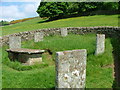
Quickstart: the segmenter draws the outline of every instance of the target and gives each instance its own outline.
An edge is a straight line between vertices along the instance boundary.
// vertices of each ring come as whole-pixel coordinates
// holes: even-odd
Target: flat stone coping
[[[46,51],[44,50],[36,49],[32,49],[20,48],[16,48],[14,49],[8,49],[6,50],[7,52],[20,53],[33,54],[40,54]]]

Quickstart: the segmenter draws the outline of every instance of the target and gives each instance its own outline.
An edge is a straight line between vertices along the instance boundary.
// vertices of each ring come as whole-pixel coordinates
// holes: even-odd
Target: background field
[[[48,22],[45,21],[48,19],[37,18],[29,20],[24,22],[11,25],[2,27],[2,36],[4,35],[8,35],[14,33],[26,31],[37,30],[35,29],[49,28],[53,28],[68,27],[84,27],[99,26],[118,26],[118,15],[96,15],[94,16],[87,16],[77,17],[62,19],[52,21]]]
[[[7,46],[1,47],[2,51],[0,51],[0,54],[2,54],[2,58],[0,60],[2,60],[2,87],[5,88],[54,88],[55,86],[55,58],[55,53],[58,51],[70,50],[77,49],[87,49],[88,53],[87,64],[87,73],[86,88],[110,88],[115,87],[115,81],[113,77],[113,71],[114,67],[113,66],[114,62],[114,58],[112,52],[114,49],[118,54],[120,50],[119,41],[116,39],[106,38],[106,49],[104,54],[96,56],[94,55],[95,49],[95,45],[96,35],[94,34],[89,34],[87,35],[70,35],[66,37],[57,36],[53,36],[45,37],[43,42],[34,43],[33,40],[25,42],[22,42],[22,48],[43,49],[49,50],[53,53],[51,54],[47,52],[43,54],[43,61],[44,63],[40,65],[38,64],[31,66],[22,66],[21,63],[17,62],[12,62],[8,59],[7,54],[8,53],[4,50],[8,48]],[[94,16],[86,16],[70,18],[56,20],[54,21],[46,22],[47,19],[36,18],[24,22],[2,27],[2,35],[8,35],[14,33],[26,31],[29,31],[44,28],[49,28],[70,27],[81,27],[102,26],[118,26],[118,15],[98,15]]]

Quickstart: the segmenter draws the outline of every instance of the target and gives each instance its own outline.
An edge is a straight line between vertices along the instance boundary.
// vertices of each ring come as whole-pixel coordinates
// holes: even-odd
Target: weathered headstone
[[[42,32],[36,32],[34,36],[34,42],[36,42],[43,41],[44,33]]]
[[[104,53],[105,47],[105,34],[97,34],[96,41],[96,52],[95,53],[96,55]]]
[[[73,50],[69,51],[57,52],[56,55],[56,88],[85,88],[86,72],[86,65],[87,53],[86,49],[82,49],[80,50]]]
[[[10,36],[9,39],[9,47],[10,49],[15,48],[21,48],[21,37],[19,36]]]
[[[67,37],[68,33],[67,28],[61,28],[61,36],[65,37],[66,35]]]

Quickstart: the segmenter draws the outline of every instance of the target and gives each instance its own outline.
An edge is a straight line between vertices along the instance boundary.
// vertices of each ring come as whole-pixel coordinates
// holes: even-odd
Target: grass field
[[[109,67],[107,66],[112,66],[114,59],[113,61],[112,50],[112,45],[109,37],[106,40],[106,49],[104,54],[96,56],[94,55],[95,49],[95,44],[96,36],[93,34],[89,34],[87,35],[70,35],[66,37],[56,36],[51,36],[45,37],[44,41],[35,43],[33,41],[23,42],[22,45],[23,48],[42,49],[49,49],[53,54],[51,55],[47,53],[43,54],[43,60],[44,64],[31,66],[23,66],[18,62],[12,62],[7,58],[7,54],[5,51],[6,47],[3,48],[3,70],[3,84],[2,82],[3,88],[54,88],[55,86],[55,67],[54,63],[55,57],[55,53],[58,51],[70,50],[77,49],[87,49],[88,53],[87,64],[87,73],[86,88],[112,88],[113,82],[114,81],[113,76],[113,67]]]
[[[28,31],[39,29],[46,28],[51,28],[66,27],[84,27],[99,26],[118,26],[118,15],[97,15],[95,16],[85,16],[79,17],[69,18],[57,20],[48,22],[44,22],[46,21],[45,19],[37,18],[29,20],[24,22],[11,25],[2,27],[2,36],[5,35],[6,35],[19,32]]]
[[[4,50],[8,48],[9,47],[5,46],[4,46],[0,52],[0,54],[2,58],[0,56],[0,60],[2,60],[2,87],[5,88],[54,88],[55,86],[55,53],[58,51],[70,50],[77,49],[87,49],[88,54],[87,61],[87,73],[86,84],[86,88],[110,88],[114,87],[113,69],[114,59],[112,53],[114,49],[117,53],[119,58],[120,49],[119,42],[117,39],[106,38],[106,49],[104,54],[96,56],[94,55],[95,51],[95,42],[96,38],[95,34],[89,34],[87,35],[70,35],[66,37],[56,36],[49,36],[44,38],[44,41],[36,43],[32,41],[22,42],[22,48],[41,49],[49,49],[52,53],[52,55],[48,53],[47,52],[42,55],[44,64],[38,64],[31,66],[24,66],[20,63],[16,61],[17,62],[12,62],[8,59],[7,54],[8,53]],[[102,26],[118,26],[118,15],[98,15],[94,16],[86,16],[70,18],[62,19],[49,22],[44,22],[46,21],[45,19],[37,18],[33,19],[20,23],[15,24],[8,26],[2,27],[2,31],[0,28],[0,32],[2,32],[1,36],[19,32],[28,31],[44,28],[48,28],[69,27],[81,27]]]

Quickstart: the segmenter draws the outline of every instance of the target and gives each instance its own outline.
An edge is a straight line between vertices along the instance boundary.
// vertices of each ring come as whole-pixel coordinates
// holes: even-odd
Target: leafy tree
[[[95,11],[100,10],[118,10],[118,3],[116,2],[41,2],[39,7],[38,8],[37,13],[38,13],[40,17],[48,17],[53,20],[54,19],[62,18],[66,16],[69,16],[74,14],[78,15],[82,15],[87,12]]]
[[[6,21],[2,21],[4,20],[0,21],[0,26],[3,26],[11,24],[10,23]]]
[[[118,2],[104,2],[102,8],[104,10],[118,10]]]
[[[38,14],[39,12],[39,16],[42,17],[50,17],[48,18],[52,19],[56,17],[61,17],[65,15],[67,11],[67,8],[68,4],[63,2],[41,2],[41,3],[37,11]]]

